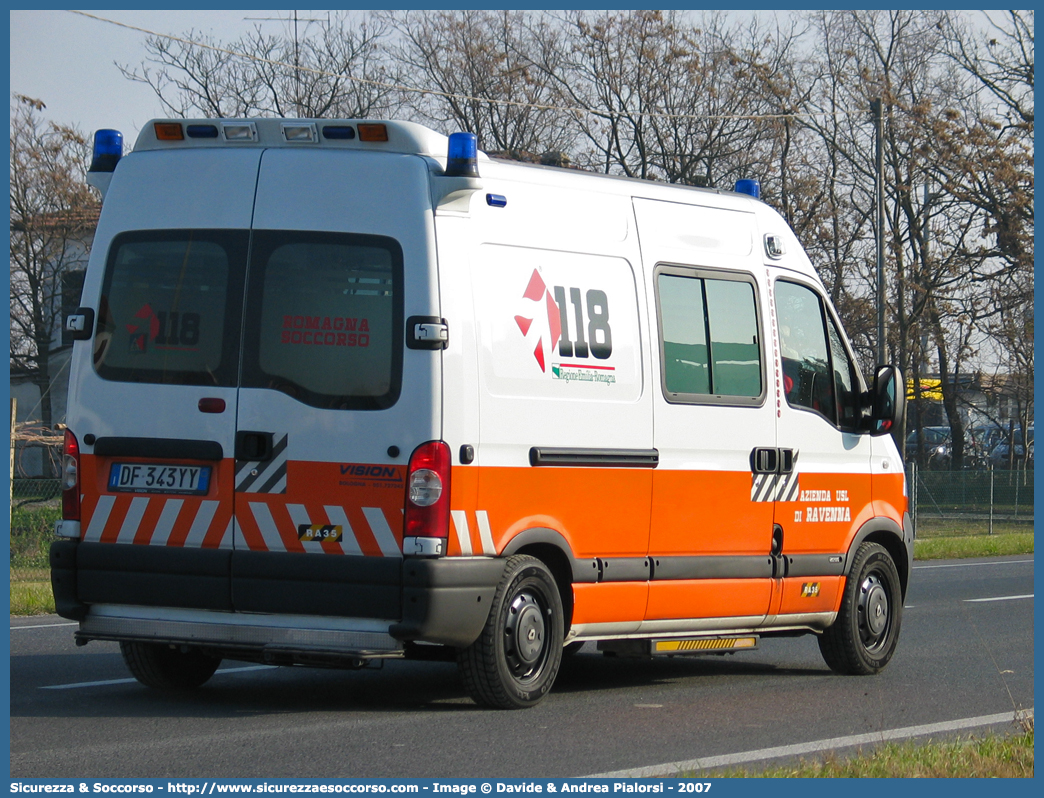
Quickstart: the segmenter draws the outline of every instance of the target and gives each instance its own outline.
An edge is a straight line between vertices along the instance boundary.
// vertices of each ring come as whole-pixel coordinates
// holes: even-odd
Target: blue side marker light
[[[734,192],[739,193],[746,194],[756,199],[760,199],[760,183],[755,179],[740,179],[735,182]]]
[[[322,134],[325,139],[332,140],[351,140],[356,138],[356,132],[354,128],[350,126],[341,126],[327,125],[322,128]]]
[[[486,201],[489,206],[496,207],[505,207],[507,203],[506,197],[502,195],[489,193],[490,194],[486,194]]]
[[[102,129],[95,132],[94,140],[93,156],[89,171],[94,172],[113,172],[123,153],[123,137],[120,131],[112,129]]]
[[[203,124],[201,125],[186,125],[186,135],[191,138],[217,138],[219,133],[216,125]]]
[[[447,159],[447,164],[445,172],[445,176],[479,177],[477,165],[477,137],[474,133],[458,132],[449,136]]]

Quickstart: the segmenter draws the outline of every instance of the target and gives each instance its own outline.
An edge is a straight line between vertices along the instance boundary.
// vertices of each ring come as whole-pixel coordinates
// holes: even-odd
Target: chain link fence
[[[59,479],[16,479],[11,482],[10,573],[12,583],[30,583],[40,590],[50,591],[50,580],[48,554],[50,545],[55,538],[54,530],[55,522],[61,518],[61,489]]]
[[[1034,470],[979,470],[941,471],[918,469],[911,462],[907,471],[911,510],[918,537],[1000,534],[1032,531],[1034,508]]]

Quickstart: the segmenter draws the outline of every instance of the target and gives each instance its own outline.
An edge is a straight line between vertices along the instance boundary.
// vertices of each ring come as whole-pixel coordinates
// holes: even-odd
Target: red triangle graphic
[[[523,297],[534,301],[538,301],[545,295],[546,287],[538,272],[534,269],[533,273],[526,290]]]
[[[560,310],[553,298],[550,291],[547,291],[545,295],[551,342],[551,350],[554,351],[562,334]]]
[[[534,355],[541,368],[542,372],[546,372],[543,349],[542,336],[538,341],[537,345],[534,351]]]
[[[531,319],[516,315],[514,318],[520,329],[523,335],[523,336],[527,335],[529,329],[532,323],[532,319]]]

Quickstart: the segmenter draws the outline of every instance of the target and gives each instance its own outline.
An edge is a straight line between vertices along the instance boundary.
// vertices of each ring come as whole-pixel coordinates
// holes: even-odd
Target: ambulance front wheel
[[[126,665],[136,679],[148,687],[165,690],[187,690],[197,688],[209,680],[221,662],[220,658],[209,655],[197,649],[184,650],[166,644],[138,642],[120,642],[120,648]]]
[[[504,573],[497,587],[485,626],[477,641],[458,653],[458,664],[467,693],[480,705],[506,709],[521,709],[533,706],[543,699],[552,686],[561,665],[565,629],[563,606],[554,577],[542,561],[527,555],[516,555],[507,560]]]
[[[864,542],[857,550],[844,590],[840,610],[834,624],[819,636],[820,651],[828,666],[837,673],[857,675],[869,675],[879,672],[889,663],[898,642],[902,611],[902,595],[898,573],[891,556],[884,547],[876,543]]]

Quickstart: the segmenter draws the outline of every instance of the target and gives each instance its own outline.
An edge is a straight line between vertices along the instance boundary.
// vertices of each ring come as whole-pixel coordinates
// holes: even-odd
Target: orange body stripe
[[[649,589],[646,582],[621,582],[619,583],[579,583],[573,585],[574,604],[573,617],[573,624],[626,622],[631,621],[638,622],[643,619]]]
[[[648,608],[645,617],[650,620],[742,616],[760,616],[768,613],[772,586],[770,579],[702,579],[655,582],[650,583]]]
[[[652,529],[649,552],[654,555],[686,555],[767,554],[771,547],[773,516],[773,502],[751,502],[751,473],[744,472],[683,471],[657,471],[653,477],[653,506]]]
[[[841,576],[820,576],[787,578],[783,580],[782,601],[778,614],[789,614],[833,611],[839,600],[845,577]],[[802,596],[803,585],[817,583],[819,586],[818,595],[812,597]]]
[[[559,532],[569,543],[575,556],[644,556],[647,552],[652,480],[651,469],[527,467],[523,468],[483,467],[479,476],[478,509],[487,510],[496,551],[501,551],[509,540],[523,530],[534,527],[549,527]]]

